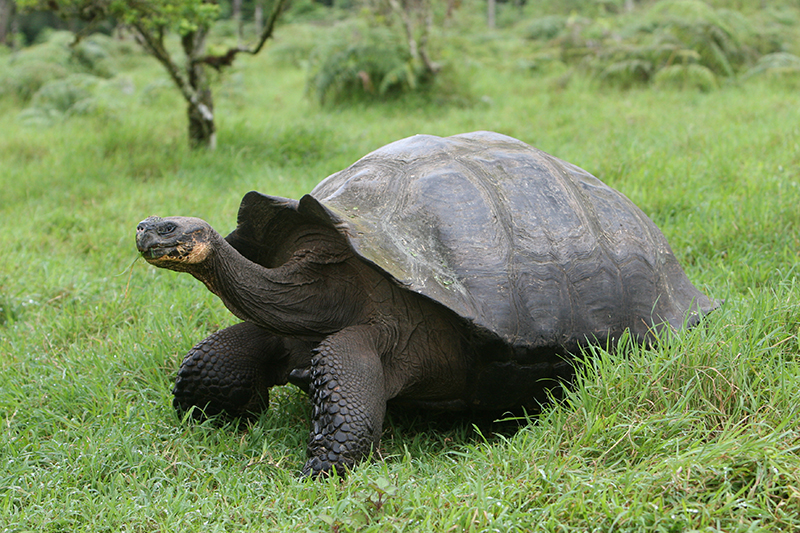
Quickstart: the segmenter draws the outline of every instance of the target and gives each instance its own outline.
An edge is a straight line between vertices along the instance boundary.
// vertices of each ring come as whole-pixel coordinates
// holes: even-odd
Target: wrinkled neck
[[[317,250],[304,249],[296,251],[284,264],[275,268],[266,268],[244,257],[220,235],[213,246],[214,252],[203,267],[192,274],[204,283],[224,304],[234,315],[243,320],[251,322],[279,335],[313,339],[319,339],[339,329],[351,321],[356,311],[351,307],[342,303],[347,297],[340,291],[349,284],[333,283],[336,279],[343,279],[346,257]]]

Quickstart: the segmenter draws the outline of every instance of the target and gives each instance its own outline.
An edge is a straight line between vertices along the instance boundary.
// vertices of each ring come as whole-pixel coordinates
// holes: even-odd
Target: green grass
[[[525,70],[506,57],[495,62],[484,48],[465,51],[458,66],[473,98],[457,105],[428,104],[413,97],[390,104],[322,110],[304,96],[304,71],[266,56],[238,59],[236,69],[216,82],[219,148],[213,155],[186,149],[184,105],[173,91],[145,91],[160,70],[148,61],[126,74],[136,90],[115,96],[119,108],[106,114],[70,117],[46,128],[26,126],[18,118],[22,104],[7,96],[0,104],[0,531],[245,531],[306,529],[316,531],[642,531],[767,531],[800,529],[800,284],[800,99],[793,85],[755,79],[711,92],[601,89],[588,80]],[[566,398],[512,432],[400,413],[390,414],[377,461],[360,466],[345,480],[300,481],[310,414],[306,396],[289,386],[273,392],[271,410],[246,429],[180,420],[172,410],[170,389],[182,354],[211,331],[236,321],[212,295],[190,277],[155,269],[136,259],[133,237],[136,223],[152,213],[202,216],[223,232],[233,229],[239,198],[250,189],[297,198],[322,178],[388,142],[417,133],[448,135],[480,128],[509,134],[583,167],[632,198],[661,226],[694,283],[726,304],[702,328],[681,334],[656,349],[625,348],[615,355],[599,351]],[[509,34],[491,34],[495,47],[525,53]]]

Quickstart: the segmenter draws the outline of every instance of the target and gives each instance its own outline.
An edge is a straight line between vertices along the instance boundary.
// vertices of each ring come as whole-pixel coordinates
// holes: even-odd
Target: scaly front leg
[[[180,412],[196,407],[192,414],[196,418],[223,414],[231,417],[254,417],[268,408],[269,387],[286,383],[290,371],[297,366],[307,365],[310,358],[310,346],[295,346],[296,342],[276,336],[249,322],[243,322],[214,333],[193,347],[183,359],[173,391],[175,408]]]
[[[313,408],[313,422],[307,452],[309,457],[302,474],[315,476],[329,473],[335,468],[338,474],[342,475],[379,445],[386,406],[386,395],[382,363],[378,349],[380,332],[372,326],[354,326],[346,328],[324,340],[314,351],[311,374],[312,378],[311,389]]]

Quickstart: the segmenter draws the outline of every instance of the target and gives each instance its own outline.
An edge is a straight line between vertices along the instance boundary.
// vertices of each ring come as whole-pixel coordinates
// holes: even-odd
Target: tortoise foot
[[[379,443],[386,403],[384,397],[382,366],[374,346],[374,334],[369,326],[357,326],[345,329],[323,341],[317,348],[311,362],[311,388],[313,405],[312,428],[307,449],[309,458],[303,470],[304,475],[318,476],[328,474],[335,468],[339,475],[343,475],[357,463],[367,457]]]
[[[195,420],[220,415],[232,418],[255,418],[269,406],[269,388],[276,383],[275,374],[276,361],[283,357],[286,351],[281,338],[272,335],[252,324],[244,322],[214,333],[193,347],[184,358],[178,373],[173,391],[173,405],[178,412],[190,411]]]

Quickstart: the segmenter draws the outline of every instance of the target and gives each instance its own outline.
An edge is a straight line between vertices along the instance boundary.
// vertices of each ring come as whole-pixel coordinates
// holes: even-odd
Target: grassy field
[[[16,98],[0,100],[0,531],[456,531],[757,531],[800,530],[800,254],[800,97],[794,84],[767,79],[728,83],[712,92],[604,89],[578,76],[569,82],[504,61],[504,34],[498,33],[458,60],[470,97],[455,105],[411,99],[370,106],[320,108],[304,95],[305,71],[276,54],[241,59],[234,70],[216,82],[219,147],[215,153],[191,153],[186,147],[184,106],[155,65],[140,57],[108,85],[109,111],[32,126]],[[183,421],[172,411],[170,388],[183,353],[212,331],[236,322],[218,301],[192,278],[154,269],[138,259],[133,240],[136,223],[150,214],[201,216],[223,233],[233,228],[239,199],[250,189],[297,198],[324,177],[386,143],[416,133],[447,135],[482,129],[509,134],[582,167],[629,196],[662,228],[694,284],[725,303],[704,328],[678,334],[673,342],[653,350],[629,348],[617,354],[599,353],[565,400],[512,431],[394,412],[386,424],[378,461],[360,466],[346,479],[300,480],[310,415],[306,395],[289,386],[273,391],[271,410],[247,428]],[[291,41],[285,28],[276,45]]]

